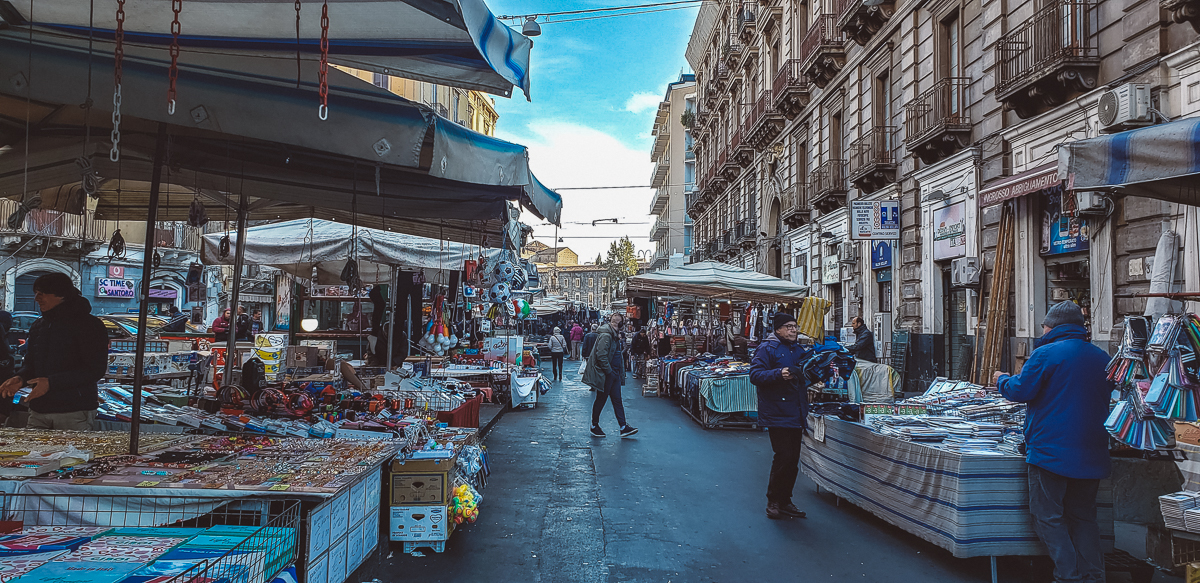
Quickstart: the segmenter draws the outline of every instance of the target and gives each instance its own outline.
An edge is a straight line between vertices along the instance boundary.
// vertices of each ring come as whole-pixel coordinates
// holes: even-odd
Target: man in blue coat
[[[1044,319],[1041,345],[1032,354],[1018,375],[997,372],[993,379],[1002,395],[1010,401],[1028,403],[1025,432],[1031,512],[1038,533],[1055,565],[1055,582],[1099,582],[1104,580],[1103,556],[1100,545],[1096,503],[1099,481],[1109,475],[1108,437],[1104,428],[1113,385],[1106,379],[1106,367],[1111,357],[1088,341],[1084,316],[1079,306],[1069,300],[1053,305]]]
[[[792,503],[791,498],[797,476],[802,438],[806,429],[807,395],[799,363],[809,350],[797,343],[798,329],[794,316],[778,312],[772,319],[773,334],[759,346],[751,362],[750,379],[757,389],[759,423],[768,428],[773,457],[768,485],[766,515],[771,519],[794,517],[802,518],[806,515]]]

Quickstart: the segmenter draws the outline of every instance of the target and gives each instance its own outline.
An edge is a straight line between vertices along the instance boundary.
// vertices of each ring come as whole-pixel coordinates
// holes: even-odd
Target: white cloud
[[[625,111],[639,114],[657,108],[662,99],[659,95],[648,92],[639,92],[630,96],[625,105]]]
[[[648,150],[632,150],[615,137],[600,130],[577,124],[559,121],[538,121],[528,126],[526,135],[512,135],[498,130],[498,137],[526,145],[530,152],[530,167],[542,183],[553,189],[606,186],[630,186],[649,185],[652,166]],[[653,190],[647,188],[578,190],[559,190],[563,200],[562,227],[557,230],[564,242],[586,262],[593,261],[598,253],[606,253],[611,242],[628,234],[637,249],[654,249],[648,238],[653,218],[648,213]],[[555,228],[528,214],[522,220],[535,227],[534,237],[547,245],[554,245]],[[591,220],[617,218],[620,223],[591,226]]]

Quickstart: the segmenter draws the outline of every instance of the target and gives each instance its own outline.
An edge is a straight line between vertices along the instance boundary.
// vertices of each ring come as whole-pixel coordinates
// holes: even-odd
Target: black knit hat
[[[790,314],[783,312],[777,312],[772,319],[772,330],[777,331],[787,324],[796,322],[796,318]]]
[[[77,297],[81,295],[80,290],[75,287],[71,277],[65,274],[56,272],[52,272],[40,276],[34,281],[33,288],[34,292],[40,292],[65,298]]]

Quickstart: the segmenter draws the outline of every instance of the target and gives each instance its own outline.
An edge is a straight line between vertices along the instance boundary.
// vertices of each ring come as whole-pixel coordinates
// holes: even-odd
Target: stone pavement
[[[629,379],[623,391],[629,422],[641,430],[635,438],[620,439],[610,407],[601,418],[608,438],[590,438],[588,427],[592,395],[567,362],[567,381],[557,384],[536,409],[506,412],[487,437],[492,473],[478,523],[456,530],[443,554],[422,550],[423,557],[404,555],[398,545],[380,550],[379,559],[363,566],[349,581],[486,582],[599,583],[603,582],[896,581],[953,583],[990,581],[988,559],[961,560],[825,492],[818,493],[810,480],[800,475],[793,501],[808,513],[808,518],[773,522],[764,516],[765,488],[771,453],[765,432],[702,429],[670,400],[642,397],[636,380]],[[1044,581],[1042,569],[1031,569],[1027,558],[1000,561],[1001,582]]]

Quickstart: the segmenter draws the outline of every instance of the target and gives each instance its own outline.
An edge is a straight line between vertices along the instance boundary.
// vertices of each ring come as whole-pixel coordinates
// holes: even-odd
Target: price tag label
[[[290,484],[275,484],[268,489],[271,491],[285,491],[290,488]]]
[[[153,487],[161,483],[160,481],[143,481],[139,483],[138,482],[137,487]]]

